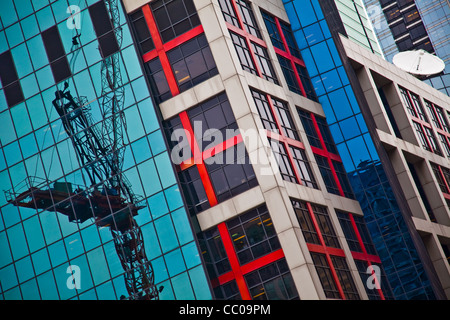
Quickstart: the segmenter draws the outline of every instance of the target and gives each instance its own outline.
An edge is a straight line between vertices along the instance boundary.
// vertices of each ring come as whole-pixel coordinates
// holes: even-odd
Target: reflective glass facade
[[[386,275],[396,299],[433,299],[434,295],[410,235],[388,181],[352,88],[320,5],[317,0],[294,0],[292,1],[283,1],[295,36],[319,100],[323,107],[330,130],[335,142],[354,193],[362,208],[366,222],[374,243],[385,269]],[[361,23],[357,17],[352,23],[356,24]],[[351,33],[345,28],[349,37]],[[339,20],[339,16],[333,18]]]
[[[206,275],[167,150],[166,144],[147,84],[121,4],[114,1],[99,2],[93,1],[2,1],[0,5],[0,57],[1,61],[0,118],[1,127],[0,184],[0,222],[0,299],[211,299],[211,294]],[[5,61],[11,62],[5,70]]]
[[[422,49],[435,54],[445,62],[446,67],[443,73],[425,80],[428,84],[448,95],[450,94],[450,67],[448,63],[450,55],[450,25],[448,22],[450,18],[450,6],[448,1],[442,0],[430,1],[432,0],[404,0],[400,1],[382,0],[364,0],[367,12],[373,24],[375,32],[386,59],[391,62],[394,55],[401,51]]]
[[[381,55],[381,50],[376,37],[372,30],[372,26],[365,10],[364,5],[362,0],[334,0],[336,6],[348,37],[348,38],[376,54]]]

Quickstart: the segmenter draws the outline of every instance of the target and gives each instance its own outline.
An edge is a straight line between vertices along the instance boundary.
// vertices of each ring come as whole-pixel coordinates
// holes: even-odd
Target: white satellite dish
[[[445,64],[442,59],[421,49],[419,50],[407,51],[401,52],[397,54],[393,57],[393,61],[394,65],[407,72],[413,75],[420,77],[426,77],[437,74],[441,73],[445,68]]]

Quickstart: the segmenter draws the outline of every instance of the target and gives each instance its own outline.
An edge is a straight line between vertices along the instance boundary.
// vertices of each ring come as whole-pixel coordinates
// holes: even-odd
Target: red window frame
[[[307,243],[308,251],[317,253],[324,254],[331,272],[334,281],[340,295],[341,299],[346,300],[345,294],[333,263],[331,257],[332,256],[346,257],[344,250],[340,248],[331,247],[327,246],[324,239],[314,212],[311,203],[303,201],[305,203],[314,228],[319,240],[320,244]],[[381,264],[381,261],[379,257],[374,255],[368,254],[357,226],[352,214],[348,213],[351,224],[357,238],[360,246],[363,252],[357,252],[351,251],[353,259],[365,261],[370,266],[374,263]],[[381,289],[377,289],[381,300],[386,300]],[[378,280],[375,276],[375,282],[378,283]],[[327,211],[329,215],[328,209]]]
[[[285,257],[282,249],[278,249],[261,257],[242,265],[240,264],[234,247],[233,242],[227,227],[226,222],[222,222],[217,227],[227,256],[230,264],[231,270],[221,275],[217,278],[218,284],[221,285],[228,283],[230,281],[235,280],[240,294],[243,300],[252,300],[250,292],[245,280],[245,275]]]
[[[307,95],[303,85],[303,83],[297,69],[296,64],[302,66],[300,67],[306,68],[304,61],[295,56],[291,53],[283,30],[281,26],[279,18],[273,15],[269,14],[274,20],[276,25],[277,31],[280,36],[282,44],[283,44],[284,50],[281,49],[275,46],[273,46],[276,54],[281,56],[289,61],[290,63],[301,92],[304,97],[308,96]]]
[[[315,116],[313,113],[310,113],[311,118],[317,135],[319,139],[322,149],[312,146],[311,147],[313,153],[326,158],[330,168],[337,187],[339,191],[340,196],[346,197],[343,190],[342,186],[338,177],[332,161],[337,161],[342,163],[342,160],[338,154],[335,154],[328,151],[326,145]]]
[[[360,247],[363,253],[359,252],[351,251],[352,256],[354,260],[360,260],[366,262],[368,267],[371,267],[373,263],[381,264],[381,260],[379,256],[373,255],[368,253],[363,241],[355,220],[352,213],[347,213],[352,226],[352,228],[357,238]],[[385,297],[381,288],[378,277],[374,277],[375,286],[381,300],[385,300]]]
[[[258,76],[264,79],[264,76],[257,60],[253,49],[252,42],[266,49],[267,49],[267,45],[266,45],[265,41],[246,31],[245,25],[240,12],[238,5],[235,0],[229,0],[232,6],[232,10],[234,11],[235,17],[238,21],[239,27],[234,26],[234,25],[226,21],[224,21],[229,31],[233,32],[244,38],[246,43],[246,46],[249,52],[254,66]],[[275,73],[273,76],[276,81]]]
[[[300,141],[291,138],[285,135],[280,119],[278,118],[278,114],[276,110],[272,100],[272,96],[267,93],[256,91],[265,97],[272,115],[274,121],[275,121],[278,133],[265,129],[266,134],[268,138],[275,140],[284,145],[289,161],[295,175],[298,184],[303,185],[302,181],[302,177],[298,169],[291,151],[289,147],[291,146],[302,150],[306,150],[304,144]],[[316,184],[315,177],[313,176],[311,177],[314,179],[313,183]],[[292,130],[297,131],[294,124]],[[309,162],[306,158],[304,161]],[[312,170],[310,175],[313,175]],[[292,114],[291,117],[293,119]]]
[[[442,138],[437,140],[441,140],[441,143],[445,144],[444,149],[447,150],[447,156],[450,157],[450,155],[448,151],[450,148],[450,129],[448,121],[446,118],[445,110],[441,107],[436,105],[433,103],[429,101],[425,100],[425,103],[428,109],[428,110],[432,115],[433,119],[433,123],[437,122],[437,126],[435,125],[434,127],[436,131]],[[438,113],[438,108],[440,109],[442,113],[442,117],[444,117],[444,121],[446,121],[445,125]]]
[[[305,202],[307,207],[307,209],[315,230],[319,239],[320,245],[311,243],[307,243],[308,251],[313,252],[320,253],[325,255],[326,259],[332,275],[334,281],[340,295],[341,299],[346,300],[344,292],[331,258],[331,255],[343,257],[345,258],[345,254],[343,249],[339,248],[330,247],[326,246],[325,241],[321,232],[316,218],[311,205],[309,202]]]
[[[433,126],[428,122],[428,119],[425,120],[420,117],[420,113],[417,109],[414,102],[410,91],[404,88],[399,87],[405,103],[413,122],[417,124],[420,128],[421,132],[425,139],[426,144],[428,147],[428,149],[423,146],[424,149],[439,155],[442,155],[442,151],[439,148],[439,143],[433,130]],[[431,130],[433,136],[436,143],[437,149],[433,147],[433,143],[431,142],[426,129]],[[423,113],[426,113],[422,105],[421,105]],[[415,114],[415,115],[411,114],[411,110]],[[414,95],[421,99],[415,93]],[[413,128],[416,130],[418,128]]]
[[[180,91],[168,57],[167,52],[184,43],[196,37],[204,32],[202,25],[197,26],[177,37],[165,43],[163,41],[159,33],[155,18],[148,3],[141,8],[152,39],[155,47],[156,48],[142,55],[142,58],[144,63],[148,62],[155,58],[159,57],[163,70],[165,76],[172,96],[179,95]]]
[[[217,154],[235,146],[243,141],[242,137],[240,133],[214,146],[203,151],[201,151],[195,136],[187,111],[182,111],[179,115],[183,129],[185,130],[187,139],[193,156],[189,159],[182,162],[179,167],[181,171],[189,168],[194,165],[197,166],[204,189],[209,203],[211,207],[217,205],[218,201],[209,175],[204,160],[205,160]]]
[[[324,139],[315,115],[314,113],[302,110],[300,110],[307,113],[310,117],[313,124],[314,130],[316,134],[318,139],[320,142],[321,148],[316,147],[311,145],[311,149],[315,155],[321,156],[327,159],[327,162],[332,173],[333,178],[339,191],[340,196],[346,197],[345,193],[334,166],[333,161],[339,162],[343,164],[343,162],[339,154],[336,154],[329,151],[326,146],[325,139]],[[301,114],[299,118],[302,118]]]
[[[442,180],[444,187],[445,185],[446,193],[440,186],[440,189],[443,195],[446,200],[450,200],[450,181],[448,180],[447,180],[446,176],[443,171],[445,170],[449,170],[448,171],[450,177],[450,169],[446,168],[443,169],[443,167],[439,165],[432,163],[431,164],[431,165],[435,174],[435,175],[439,174],[439,177],[435,176],[437,180],[440,176],[441,181]]]

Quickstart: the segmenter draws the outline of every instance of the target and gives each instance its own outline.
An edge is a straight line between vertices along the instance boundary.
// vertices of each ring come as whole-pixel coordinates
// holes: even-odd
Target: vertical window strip
[[[244,70],[278,85],[279,83],[267,51],[265,42],[261,39],[261,35],[249,2],[242,0],[220,0],[219,4],[221,8],[234,45],[238,55],[241,65]]]
[[[354,195],[344,167],[342,161],[337,153],[337,149],[335,145],[325,119],[318,117],[314,114],[297,108],[298,113],[304,127],[307,132],[307,136],[316,159],[317,163],[325,184],[327,188],[328,192],[353,199],[354,199]]]
[[[341,259],[345,259],[345,253],[340,247],[339,243],[327,211],[326,207],[321,206],[307,202],[291,199],[293,207],[301,227],[306,226],[310,229],[302,229],[307,244],[325,293],[328,298],[345,299],[359,299],[358,295],[353,289],[354,284],[351,275],[344,274],[345,267]],[[308,243],[308,239],[312,239],[315,243]],[[317,235],[317,237],[310,238],[310,235]],[[317,245],[317,239],[320,241]],[[336,257],[342,257],[337,260]],[[311,231],[311,224],[313,228]]]
[[[298,296],[284,258],[284,253],[280,247],[276,233],[274,232],[270,216],[265,206],[260,206],[233,219],[219,224],[214,230],[208,230],[203,233],[208,243],[203,246],[208,251],[219,254],[220,258],[214,261],[216,272],[210,272],[210,278],[216,292],[218,291],[217,287],[232,289],[228,287],[231,283],[235,288],[227,297],[239,297],[245,300],[260,299],[264,297],[270,300],[275,292],[270,291],[270,280],[283,279],[283,284],[277,288],[283,291],[278,293],[283,297],[289,299],[297,299]],[[260,255],[253,255],[243,263],[238,255],[252,247],[257,250],[262,243],[266,243],[271,247]],[[205,260],[215,259],[215,255],[205,255]],[[260,271],[268,276],[263,279],[259,277]],[[259,237],[261,241],[253,242]],[[256,232],[256,227],[260,232]]]
[[[286,80],[289,89],[294,92],[314,100],[316,100],[316,96],[306,70],[305,65],[301,57],[300,52],[294,38],[290,26],[284,22],[266,12],[261,11],[279,62]]]
[[[0,80],[1,80],[5,96],[8,106],[11,107],[19,103],[24,100],[24,97],[21,85],[18,79],[18,75],[15,66],[10,49],[1,54],[0,55]]]
[[[264,126],[268,131],[267,133],[269,141],[279,166],[282,177],[284,180],[314,188],[318,188],[309,163],[307,159],[303,144],[301,142],[287,103],[263,93],[251,89],[252,94],[259,113]],[[271,134],[272,131],[277,134]]]

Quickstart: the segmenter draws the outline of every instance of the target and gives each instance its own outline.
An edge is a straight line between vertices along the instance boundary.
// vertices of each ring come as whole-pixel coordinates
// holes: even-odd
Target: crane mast
[[[123,110],[124,94],[118,52],[103,58],[101,66],[102,97],[100,109],[103,120],[95,126],[86,97],[73,97],[66,82],[63,90],[57,90],[52,104],[59,115],[65,130],[71,141],[79,161],[91,184],[90,188],[79,187],[74,192],[72,183],[54,182],[53,188],[46,188],[41,185],[37,185],[28,178],[28,190],[19,194],[7,191],[7,199],[12,205],[58,212],[68,216],[70,222],[81,223],[93,217],[98,227],[109,227],[113,237],[115,248],[125,273],[124,277],[129,299],[159,299],[159,293],[162,289],[155,286],[153,268],[146,256],[142,232],[134,218],[143,206],[139,205],[140,197],[134,194],[130,183],[122,172],[123,159],[125,148],[124,133],[126,122]],[[104,0],[120,49],[122,38],[117,0]]]

